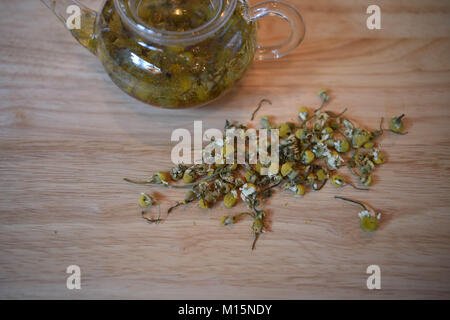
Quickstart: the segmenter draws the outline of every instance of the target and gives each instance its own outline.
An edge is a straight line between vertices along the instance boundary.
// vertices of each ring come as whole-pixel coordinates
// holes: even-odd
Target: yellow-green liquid
[[[170,108],[180,108],[204,104],[218,97],[239,79],[253,60],[256,38],[256,25],[244,18],[245,2],[239,0],[233,14],[224,26],[209,38],[193,45],[179,46],[165,46],[142,39],[125,27],[114,7],[113,0],[107,0],[100,16],[98,28],[98,54],[111,78],[120,88],[132,96],[152,105]],[[213,7],[205,5],[205,1],[197,0],[148,0],[141,1],[136,13],[143,22],[151,27],[171,31],[186,31],[194,29],[208,22],[217,13]]]

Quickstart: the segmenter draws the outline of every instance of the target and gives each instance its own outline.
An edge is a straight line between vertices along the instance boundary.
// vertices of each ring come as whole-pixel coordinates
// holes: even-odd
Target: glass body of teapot
[[[168,108],[181,108],[205,104],[219,97],[241,78],[255,57],[259,59],[273,59],[289,53],[300,43],[304,35],[304,25],[301,17],[294,7],[286,3],[275,1],[267,1],[251,8],[245,0],[106,0],[100,12],[95,12],[83,6],[74,0],[41,0],[50,8],[66,23],[70,17],[68,7],[74,5],[80,8],[81,28],[70,30],[77,40],[100,58],[105,69],[115,84],[128,94],[150,105]],[[266,48],[257,46],[256,20],[261,17],[275,14],[290,22],[292,31],[288,39],[276,46]]]

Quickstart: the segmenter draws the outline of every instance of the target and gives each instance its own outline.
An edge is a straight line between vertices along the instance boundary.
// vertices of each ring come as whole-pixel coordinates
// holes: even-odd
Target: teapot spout
[[[59,19],[66,26],[77,41],[95,55],[97,50],[97,38],[95,26],[96,26],[96,21],[98,14],[94,11],[81,4],[76,0],[41,0]]]

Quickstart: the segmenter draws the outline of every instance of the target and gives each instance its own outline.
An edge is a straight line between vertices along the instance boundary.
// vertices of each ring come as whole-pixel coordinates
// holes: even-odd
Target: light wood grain
[[[274,62],[255,62],[242,81],[224,98],[206,107],[186,110],[166,110],[149,107],[128,97],[113,85],[96,58],[79,45],[39,1],[12,1],[0,0],[0,298],[195,298],[284,298],[450,298],[450,180],[450,60],[450,3],[446,1],[377,1],[382,10],[382,31],[368,31],[365,26],[367,1],[307,0],[290,1],[303,13],[307,28],[306,40],[293,54]],[[295,199],[289,194],[279,192],[264,206],[270,211],[271,231],[262,236],[255,251],[250,250],[249,220],[228,228],[219,227],[218,219],[230,211],[220,206],[207,212],[193,206],[176,211],[163,225],[148,225],[140,218],[137,203],[138,193],[148,189],[122,183],[122,177],[146,177],[156,170],[170,167],[171,131],[177,128],[193,129],[193,120],[202,120],[206,128],[222,128],[224,119],[247,121],[259,100],[265,96],[273,101],[273,107],[265,105],[260,114],[274,115],[277,121],[293,119],[300,105],[317,106],[316,92],[319,87],[330,87],[333,100],[330,108],[338,112],[347,106],[351,119],[375,129],[380,118],[406,113],[407,136],[384,135],[382,145],[387,154],[387,163],[376,172],[376,182],[370,194],[347,189],[337,190],[328,185],[321,192],[309,193],[302,199]],[[358,226],[357,207],[332,199],[335,194],[365,200],[384,214],[381,229],[372,236],[363,233]],[[82,271],[82,290],[66,290],[66,266],[78,264]],[[382,274],[382,289],[370,291],[366,288],[366,267],[372,264],[380,265]],[[155,190],[165,209],[183,196],[183,192]],[[262,22],[261,31],[265,40],[271,41],[270,26]]]

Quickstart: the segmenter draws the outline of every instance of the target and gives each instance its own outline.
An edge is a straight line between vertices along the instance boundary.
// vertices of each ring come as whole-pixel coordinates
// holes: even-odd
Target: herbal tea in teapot
[[[217,97],[241,77],[253,59],[256,46],[256,34],[255,23],[244,18],[244,4],[239,2],[231,16],[222,28],[210,37],[197,43],[176,43],[165,45],[146,41],[126,29],[113,5],[112,0],[108,0],[102,12],[98,42],[99,56],[113,81],[127,93],[149,104],[167,107],[183,107],[202,104]],[[211,20],[216,15],[214,6],[204,6],[202,0],[176,1],[147,0],[142,2],[136,11],[138,18],[151,27],[167,31],[185,32],[197,28]],[[173,3],[185,4],[180,6]]]
[[[257,59],[274,59],[290,52],[301,42],[304,34],[304,28],[301,17],[294,7],[282,2],[270,1],[250,8],[246,0],[106,0],[99,14],[73,1],[66,0],[58,1],[42,0],[64,20],[67,15],[63,5],[78,5],[82,11],[81,29],[71,31],[74,36],[101,59],[104,67],[115,84],[128,94],[150,105],[169,108],[181,108],[205,104],[217,98],[241,78],[256,55]],[[289,39],[280,45],[267,48],[256,46],[256,20],[262,16],[277,14],[289,21],[293,30]]]

